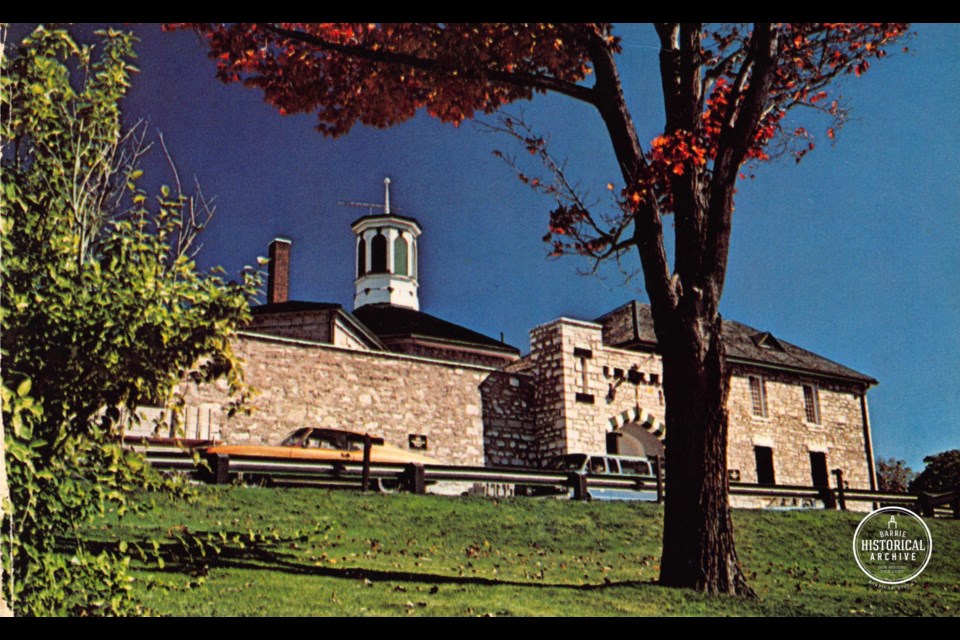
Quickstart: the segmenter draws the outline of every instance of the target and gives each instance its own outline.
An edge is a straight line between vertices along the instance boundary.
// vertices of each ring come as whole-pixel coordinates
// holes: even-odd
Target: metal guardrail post
[[[656,456],[656,479],[657,501],[658,504],[663,503],[664,493],[663,470],[663,463],[664,459],[663,456]]]
[[[574,472],[568,476],[568,484],[573,488],[573,500],[590,500],[591,498],[587,486],[587,479],[585,474]]]
[[[837,488],[837,500],[839,505],[839,509],[846,512],[845,487],[844,488],[843,472],[840,468],[833,470],[833,474],[836,476]]]
[[[213,465],[214,484],[227,484],[229,481],[229,456],[225,454],[215,454],[213,461]]]
[[[406,467],[404,473],[406,486],[413,494],[425,494],[425,470],[423,464],[413,463],[409,463]]]
[[[362,478],[362,491],[367,492],[370,487],[370,469],[372,441],[372,438],[369,433],[364,433],[363,465]]]

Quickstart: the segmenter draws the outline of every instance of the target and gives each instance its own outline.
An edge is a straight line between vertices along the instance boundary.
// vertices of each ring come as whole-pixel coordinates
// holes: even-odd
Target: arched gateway
[[[608,419],[613,429],[608,435],[613,437],[608,442],[608,450],[615,449],[612,453],[623,455],[647,457],[663,456],[664,450],[664,441],[666,433],[666,426],[661,420],[641,407],[637,406],[630,410],[626,410]]]

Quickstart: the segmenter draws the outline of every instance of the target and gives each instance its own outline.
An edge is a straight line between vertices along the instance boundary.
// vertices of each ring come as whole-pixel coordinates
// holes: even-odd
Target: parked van
[[[550,470],[577,473],[582,473],[592,478],[609,478],[642,477],[652,480],[654,476],[653,466],[647,458],[639,457],[603,454],[567,454],[552,459],[545,468]],[[639,500],[656,501],[656,491],[621,488],[603,488],[595,487],[588,490],[592,499],[603,500]],[[566,486],[547,486],[517,485],[516,490],[517,495],[546,496],[562,496],[570,494],[571,489]]]
[[[547,468],[572,472],[580,472],[590,475],[638,476],[653,476],[653,468],[651,464],[646,458],[629,456],[611,455],[568,454],[559,456],[550,461]]]

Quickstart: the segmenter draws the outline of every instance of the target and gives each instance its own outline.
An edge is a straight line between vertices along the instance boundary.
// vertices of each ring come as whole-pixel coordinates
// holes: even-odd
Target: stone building
[[[669,441],[663,419],[662,369],[648,305],[633,301],[591,320],[560,318],[531,329],[529,353],[521,357],[519,349],[419,310],[418,240],[423,230],[417,220],[390,212],[388,192],[383,214],[363,216],[353,223],[356,251],[355,295],[352,312],[337,303],[288,300],[291,241],[280,238],[271,243],[267,303],[252,309],[253,321],[236,339],[234,349],[245,361],[245,378],[259,391],[252,414],[227,418],[219,413],[224,387],[185,388],[188,429],[195,409],[194,428],[228,442],[278,442],[287,432],[305,425],[368,432],[399,446],[419,450],[444,463],[506,467],[537,467],[559,454],[615,452],[656,456]],[[841,468],[851,488],[876,488],[866,392],[877,380],[796,346],[769,333],[729,320],[722,331],[732,375],[729,403],[729,468],[732,479],[771,484],[819,485],[828,482],[830,469]]]

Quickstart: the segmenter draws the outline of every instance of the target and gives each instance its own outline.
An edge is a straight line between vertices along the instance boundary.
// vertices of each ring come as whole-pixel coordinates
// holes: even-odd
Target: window
[[[589,473],[597,473],[601,474],[606,473],[606,467],[605,458],[598,456],[592,456],[590,462]]]
[[[648,462],[640,460],[628,459],[620,459],[621,473],[625,475],[649,476],[652,475],[650,466]]]
[[[764,349],[773,350],[784,352],[785,350],[782,345],[773,335],[768,332],[760,333],[753,336],[753,342],[759,347]]]
[[[805,414],[806,421],[815,424],[820,424],[820,413],[818,387],[811,384],[804,384],[803,387]]]
[[[772,448],[761,446],[754,446],[756,463],[757,483],[763,485],[774,485],[775,483]]]
[[[371,239],[371,273],[387,273],[387,241],[385,236],[379,232]]]
[[[763,378],[756,376],[750,376],[749,380],[752,403],[752,412],[754,416],[764,418],[768,417],[765,387],[765,382]]]
[[[366,241],[361,237],[358,244],[357,255],[357,278],[364,276],[366,272]]]
[[[342,450],[352,450],[357,448],[354,443],[348,443],[342,438],[338,438],[331,434],[319,431],[315,431],[310,434],[306,440],[303,446],[307,448],[316,448]]]
[[[578,359],[574,362],[579,365],[580,381],[580,391],[575,393],[575,401],[582,402],[590,404],[594,404],[594,396],[589,393],[588,361],[592,356],[592,350],[578,347],[574,348],[574,356]]]
[[[623,435],[623,432],[618,431],[606,432],[606,452],[615,455],[619,453],[620,443],[620,439]]]
[[[405,238],[401,235],[394,240],[394,274],[404,276],[408,275],[408,246]]]

